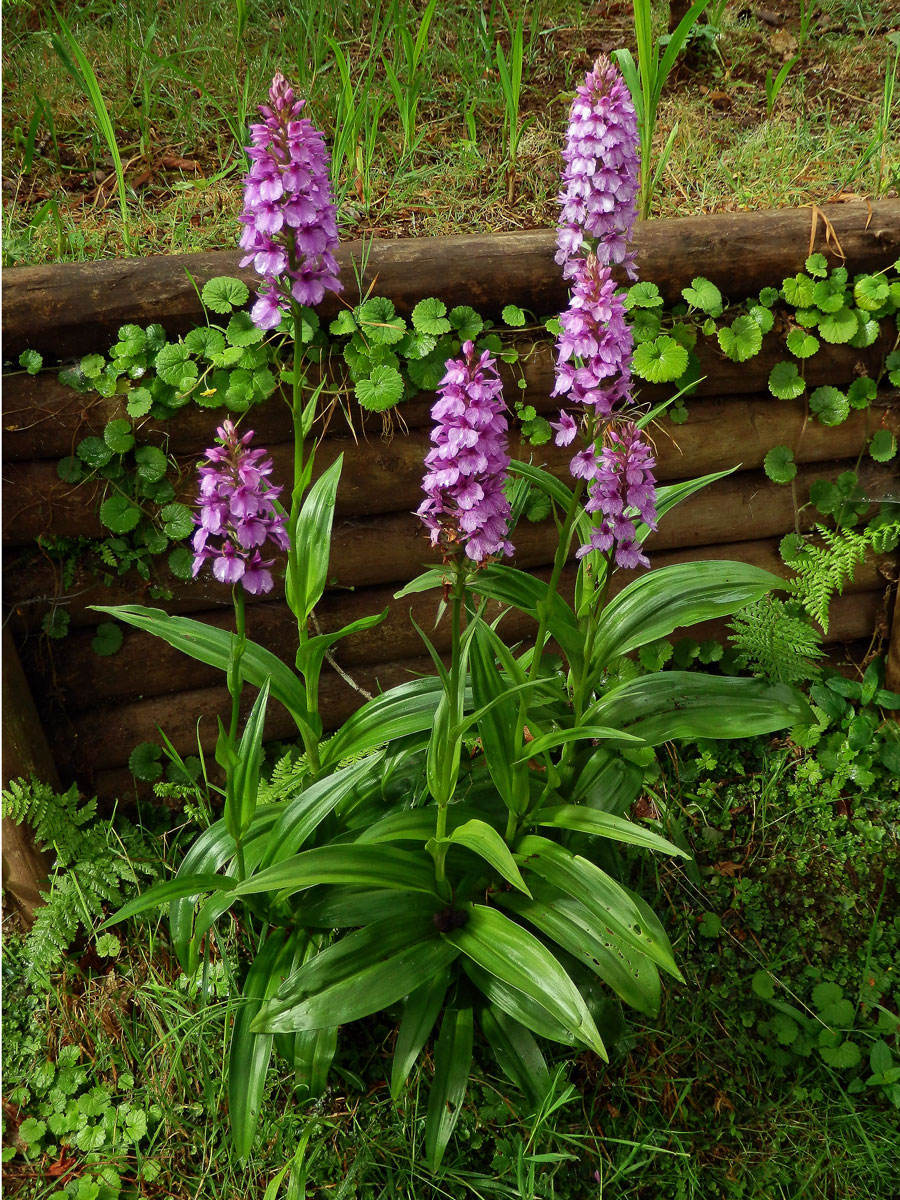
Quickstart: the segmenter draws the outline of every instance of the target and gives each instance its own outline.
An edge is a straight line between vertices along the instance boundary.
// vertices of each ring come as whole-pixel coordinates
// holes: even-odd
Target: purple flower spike
[[[651,529],[656,529],[656,490],[653,471],[656,462],[636,425],[629,423],[610,435],[610,443],[602,448],[598,471],[590,486],[586,510],[591,513],[601,513],[603,518],[599,525],[593,527],[589,542],[577,551],[579,559],[593,550],[607,552],[615,545],[615,564],[626,569],[650,565],[638,541],[634,521],[639,518]]]
[[[603,265],[621,264],[634,279],[633,255],[627,250],[636,216],[640,169],[636,116],[631,96],[616,66],[602,54],[578,90],[570,111],[567,143],[563,155],[565,166],[562,176],[564,189],[559,198],[562,206],[557,242],[556,262],[563,267],[564,279],[576,276],[586,248],[591,248]]]
[[[259,107],[264,122],[250,126],[252,145],[246,149],[253,165],[244,181],[244,211],[239,219],[244,227],[238,244],[247,252],[240,266],[252,263],[265,282],[250,313],[258,328],[273,329],[290,310],[291,297],[308,306],[319,304],[327,290],[339,291],[338,266],[333,254],[338,244],[336,216],[329,178],[329,158],[323,136],[301,113],[306,101],[296,100],[283,75],[276,73],[269,92],[271,104]]]
[[[602,266],[594,255],[590,254],[585,260],[580,260],[573,284],[569,308],[559,316],[563,331],[557,341],[558,359],[554,395],[567,394],[570,400],[587,406],[601,417],[610,417],[615,409],[630,401],[633,337],[631,329],[625,320],[624,298],[616,289],[608,267]]]
[[[213,573],[218,581],[231,585],[241,582],[244,590],[252,594],[264,594],[272,589],[271,560],[263,560],[260,548],[268,541],[285,551],[289,544],[283,518],[272,504],[283,489],[268,485],[266,478],[272,472],[272,463],[261,449],[246,449],[253,436],[252,430],[240,437],[229,419],[217,431],[219,445],[206,450],[207,465],[199,467],[200,486],[199,511],[194,518],[198,527],[193,538],[194,557],[192,574],[196,577],[204,563],[211,560]]]
[[[431,437],[433,447],[424,461],[428,469],[422,484],[427,496],[416,512],[430,531],[432,544],[440,544],[449,556],[462,543],[469,558],[479,565],[489,556],[514,553],[507,536],[510,507],[503,490],[510,462],[506,442],[507,428],[506,409],[495,361],[487,351],[477,358],[472,341],[462,344],[462,360],[447,360],[445,375],[439,386],[439,398],[431,410],[435,423]]]

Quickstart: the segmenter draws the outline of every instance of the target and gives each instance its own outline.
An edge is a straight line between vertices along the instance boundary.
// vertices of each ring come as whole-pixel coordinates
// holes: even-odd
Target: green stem
[[[232,593],[235,615],[235,636],[232,645],[232,652],[228,675],[228,684],[232,702],[229,741],[232,748],[236,746],[238,732],[242,686],[241,662],[246,646],[245,596],[243,586],[239,583],[233,586]],[[246,876],[243,848],[240,832],[236,832],[235,838],[238,881],[242,881]],[[226,794],[232,804],[235,802],[234,789],[234,769],[229,766],[228,773],[229,777],[226,782]]]
[[[557,548],[552,572],[548,587],[548,592],[540,614],[539,626],[532,660],[528,676],[529,680],[535,679],[539,670],[549,627],[552,600],[558,589],[560,578],[568,558],[572,535],[584,488],[584,480],[579,479],[576,484],[572,500],[567,511]]]
[[[449,689],[449,699],[453,716],[450,738],[458,738],[462,719],[462,705],[458,698],[460,693],[462,618],[465,596],[466,565],[461,558],[456,561],[451,603],[451,663]],[[435,837],[438,843],[446,836],[448,796],[444,801],[438,800],[436,822]],[[446,847],[439,844],[435,856],[435,872],[437,881],[440,885],[446,881],[445,861],[446,857]],[[453,756],[452,745],[447,752]]]

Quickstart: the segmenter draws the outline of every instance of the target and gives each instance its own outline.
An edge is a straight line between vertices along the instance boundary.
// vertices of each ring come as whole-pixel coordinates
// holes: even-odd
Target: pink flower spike
[[[577,427],[576,423],[569,413],[564,410],[560,410],[560,418],[558,422],[550,421],[549,424],[556,432],[554,439],[555,444],[559,447],[564,447],[570,445],[577,433]]]

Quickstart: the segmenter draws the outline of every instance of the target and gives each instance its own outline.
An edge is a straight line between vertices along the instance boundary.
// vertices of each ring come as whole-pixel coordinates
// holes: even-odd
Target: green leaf
[[[797,473],[797,466],[794,460],[794,451],[786,445],[780,445],[772,448],[766,455],[764,461],[764,469],[767,476],[771,481],[777,484],[785,484],[790,483]]]
[[[343,759],[356,756],[392,740],[432,729],[439,699],[444,694],[441,680],[428,676],[393,688],[367,702],[345,721],[336,734],[322,747],[321,760],[323,769],[332,768]]]
[[[866,376],[858,376],[849,386],[846,393],[848,402],[852,408],[860,410],[867,408],[872,400],[877,397],[877,386],[874,380]]]
[[[469,917],[465,926],[442,935],[444,940],[455,946],[480,967],[533,1000],[579,1040],[607,1060],[606,1050],[580,992],[551,952],[536,938],[500,912],[482,905],[466,907]]]
[[[168,615],[161,610],[134,605],[112,607],[91,605],[95,609],[162,638],[177,649],[200,661],[227,671],[231,658],[232,634],[191,618]],[[267,676],[271,677],[271,694],[288,709],[300,728],[304,728],[314,737],[306,707],[305,689],[292,670],[274,654],[248,640],[241,663],[242,676],[245,681],[260,688]]]
[[[161,747],[155,742],[144,742],[137,746],[131,753],[128,763],[129,769],[134,776],[140,780],[147,782],[151,782],[161,777],[162,771],[160,760],[162,752]]]
[[[20,366],[24,368],[29,375],[35,375],[40,371],[43,365],[43,358],[40,353],[32,349],[27,349],[19,355],[18,362]]]
[[[550,1091],[551,1081],[546,1062],[535,1039],[525,1027],[494,1005],[483,1005],[479,1012],[479,1023],[496,1061],[505,1075],[522,1091],[535,1111],[539,1110]]]
[[[503,321],[507,326],[514,327],[521,327],[525,325],[526,321],[526,316],[524,311],[516,305],[508,304],[503,308],[501,316]]]
[[[107,422],[103,433],[104,441],[116,454],[123,454],[130,450],[134,445],[135,440],[133,435],[131,422],[124,419],[115,419]]]
[[[191,330],[185,335],[184,344],[190,352],[211,361],[215,361],[225,352],[225,338],[221,330],[207,326],[203,326]]]
[[[399,371],[390,366],[380,365],[373,368],[368,378],[359,379],[355,385],[355,395],[360,406],[370,411],[382,412],[396,405],[402,397],[404,389],[403,379]]]
[[[98,625],[96,634],[91,643],[93,651],[100,656],[110,656],[114,654],[120,649],[123,642],[123,636],[121,628],[113,622],[103,622]]]
[[[849,1069],[855,1067],[861,1062],[862,1054],[858,1045],[846,1039],[835,1046],[825,1045],[819,1045],[819,1053],[827,1064],[838,1069]]]
[[[764,335],[772,330],[774,324],[774,317],[770,309],[763,306],[753,306],[750,310],[748,315],[755,321]]]
[[[370,924],[345,936],[310,959],[284,981],[273,998],[262,1009],[251,1027],[262,1031],[279,1033],[331,1027],[368,1016],[402,999],[434,976],[445,971],[458,955],[458,950],[439,935],[429,913],[403,920],[390,919]]]
[[[59,461],[57,465],[57,473],[59,478],[64,482],[70,484],[74,484],[80,481],[83,477],[84,471],[82,462],[77,456],[67,456]]]
[[[233,1143],[239,1157],[245,1161],[251,1152],[260,1114],[272,1048],[272,1034],[251,1032],[251,1024],[263,1006],[277,992],[285,972],[290,966],[294,948],[290,939],[286,940],[283,931],[277,930],[271,933],[253,959],[242,989],[230,1043],[227,1075],[229,1106],[229,1121]]]
[[[822,317],[818,324],[818,331],[823,340],[831,344],[842,344],[850,341],[858,331],[858,323],[855,314],[847,306],[843,306],[837,312],[829,313]]]
[[[78,457],[88,468],[95,470],[107,465],[112,459],[114,452],[103,439],[95,436],[91,436],[82,440],[75,449]]]
[[[628,585],[604,608],[601,628],[596,639],[591,669],[602,668],[613,659],[670,633],[677,628],[731,614],[758,599],[774,588],[784,588],[784,580],[751,564],[714,560],[710,561],[674,564],[646,573]],[[599,720],[596,724],[616,724]]]
[[[785,684],[769,685],[758,679],[708,676],[689,672],[669,671],[661,674],[645,676],[623,684],[597,701],[585,715],[586,720],[622,728],[642,738],[651,745],[682,737],[729,738],[752,736],[815,721],[810,708],[799,692]]]
[[[731,326],[720,329],[717,334],[719,345],[728,358],[737,362],[744,362],[757,354],[762,347],[762,331],[759,324],[750,316],[743,316],[736,319]]]
[[[653,1016],[659,1011],[661,993],[660,978],[655,964],[632,945],[626,943],[597,921],[596,915],[577,899],[539,880],[534,881],[535,898],[530,900],[516,893],[499,893],[497,902],[531,924],[573,956],[604,982],[626,1003],[643,1013]]]
[[[168,467],[168,461],[163,451],[157,447],[145,445],[138,448],[134,455],[137,466],[137,473],[139,480],[143,483],[153,483],[162,479],[166,474]]]
[[[468,341],[474,341],[482,331],[484,327],[484,322],[480,315],[470,306],[464,305],[453,308],[449,314],[449,320],[461,343]]]
[[[288,895],[319,884],[348,884],[420,892],[430,896],[435,895],[435,880],[429,859],[386,845],[351,844],[315,847],[275,863],[239,884],[236,889],[236,895],[251,895],[269,892],[279,892]]]
[[[100,377],[106,365],[104,357],[99,354],[91,354],[83,357],[80,362],[80,369],[82,374],[89,380],[94,381]]]
[[[819,348],[819,340],[813,335],[800,328],[790,330],[786,338],[786,344],[788,351],[798,358],[805,359],[815,354]]]
[[[692,281],[691,286],[683,288],[681,294],[691,307],[696,308],[712,317],[720,316],[723,310],[723,300],[720,290],[710,281],[702,277],[695,277]]]
[[[153,403],[153,399],[149,389],[142,387],[132,389],[127,394],[126,410],[132,419],[137,419],[149,413]]]
[[[890,286],[883,276],[866,275],[856,281],[854,285],[854,300],[859,308],[867,312],[874,312],[883,306],[890,296]]]
[[[337,494],[343,463],[343,453],[336,460],[313,485],[304,500],[297,521],[296,539],[298,574],[294,577],[293,568],[289,566],[286,582],[287,597],[293,611],[300,620],[306,621],[323,595],[327,581],[331,544],[331,535]]]
[[[429,1098],[425,1131],[425,1144],[426,1158],[431,1172],[437,1172],[462,1107],[471,1068],[473,1041],[473,1012],[471,1007],[451,1008],[446,1009],[434,1051],[435,1070]]]
[[[191,550],[185,547],[179,547],[170,554],[168,560],[169,569],[176,578],[187,580],[193,577],[193,564],[194,556]]]
[[[519,843],[516,857],[529,876],[533,873],[584,906],[593,918],[598,937],[605,931],[650,959],[679,980],[681,976],[675,963],[670,943],[658,920],[647,906],[638,900],[625,888],[592,862],[541,836],[527,835]]]
[[[269,694],[269,680],[265,679],[261,687],[245,726],[237,752],[237,761],[227,780],[224,816],[227,831],[235,838],[243,837],[249,826],[255,813],[260,776],[263,727]]]
[[[821,423],[831,427],[841,424],[849,415],[850,407],[846,395],[836,387],[824,386],[815,389],[810,395],[809,402],[811,411],[816,413]]]
[[[626,293],[625,302],[626,309],[639,308],[650,308],[663,306],[663,299],[656,284],[646,281],[642,281],[631,286]]]
[[[231,312],[233,308],[238,308],[245,304],[249,297],[249,291],[247,287],[241,280],[231,277],[222,276],[209,279],[201,291],[201,299],[204,306],[219,314],[225,314]]]
[[[666,335],[662,335],[653,341],[645,341],[638,344],[635,348],[632,365],[635,374],[651,383],[672,382],[681,377],[688,366],[688,352],[671,337]]]
[[[828,266],[826,258],[820,253],[813,253],[806,259],[805,266],[809,274],[817,278],[823,278],[827,276]]]
[[[888,462],[897,454],[897,440],[891,431],[887,429],[879,429],[872,437],[869,444],[869,453],[876,462]]]
[[[356,332],[358,327],[353,313],[350,309],[345,309],[340,311],[338,315],[329,325],[329,331],[332,336],[336,337],[350,335]]]
[[[124,496],[117,494],[104,501],[99,510],[99,516],[102,523],[114,533],[123,534],[131,531],[139,524],[142,515],[141,510]]]
[[[176,502],[164,505],[160,512],[160,516],[164,524],[163,528],[167,537],[172,540],[180,540],[189,536],[196,528],[191,511],[186,505]]]
[[[477,710],[486,709],[478,722],[478,730],[484,749],[488,770],[504,802],[511,811],[521,812],[528,801],[528,770],[514,767],[518,754],[517,738],[520,697],[508,692],[508,684],[496,668],[495,654],[504,652],[497,644],[500,640],[484,621],[479,619],[470,648],[470,666],[474,703]],[[512,682],[521,683],[522,676],[518,674]]]
[[[780,295],[778,289],[771,287],[765,287],[760,291],[759,300],[760,305],[770,308],[779,301]]]
[[[447,839],[448,843],[464,846],[483,859],[497,871],[508,882],[526,894],[531,894],[506,843],[496,829],[480,819],[472,819],[457,827]]]
[[[785,300],[790,304],[798,308],[810,308],[813,303],[813,297],[814,281],[808,276],[799,272],[796,276],[783,279],[782,288]]]
[[[249,313],[245,311],[237,311],[231,316],[225,331],[226,339],[230,345],[238,347],[246,347],[259,343],[264,338],[264,331],[255,325]]]
[[[190,876],[180,876],[162,883],[156,884],[145,892],[129,901],[100,926],[100,930],[143,912],[186,896],[195,896],[214,891],[232,891],[234,887],[234,880],[226,876],[215,874],[199,874]]]
[[[410,993],[406,999],[401,1020],[398,1029],[393,1059],[390,1088],[392,1101],[397,1102],[411,1070],[430,1035],[441,1009],[448,986],[448,975],[446,971],[441,971]]]
[[[541,808],[530,819],[534,824],[575,831],[627,844],[637,845],[663,853],[688,858],[692,857],[668,840],[639,824],[603,811],[573,804],[562,804]]]
[[[356,318],[363,336],[367,342],[373,345],[390,345],[400,341],[406,332],[406,321],[397,315],[393,303],[385,297],[373,297],[363,302],[356,311]]]
[[[660,317],[655,311],[646,309],[638,309],[633,311],[630,319],[630,323],[635,342],[651,341],[656,339],[661,332],[662,326]]]
[[[835,313],[843,307],[845,293],[842,285],[830,280],[823,280],[815,284],[813,292],[813,303],[824,313]]]
[[[796,364],[786,361],[775,364],[770,373],[768,383],[769,389],[774,396],[781,399],[795,399],[802,395],[806,387],[805,380],[800,376]]]
[[[54,639],[61,639],[67,636],[71,618],[70,613],[63,608],[56,606],[42,617],[41,628],[42,632],[47,636]]]

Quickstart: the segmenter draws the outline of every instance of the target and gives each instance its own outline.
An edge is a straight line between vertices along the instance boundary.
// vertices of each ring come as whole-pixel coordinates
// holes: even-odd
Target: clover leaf
[[[767,476],[773,483],[784,484],[790,483],[797,473],[797,466],[794,460],[794,451],[786,445],[779,445],[769,450],[764,459],[764,469]]]
[[[451,323],[447,316],[447,308],[445,302],[433,297],[422,299],[414,308],[411,315],[413,328],[421,334],[439,336],[450,331]]]
[[[781,399],[794,399],[802,395],[806,387],[805,381],[799,374],[796,364],[787,361],[783,361],[776,364],[770,373],[768,383],[769,389],[774,396]]]
[[[239,308],[246,303],[249,297],[249,291],[246,285],[239,279],[232,277],[222,276],[209,279],[201,291],[201,299],[204,306],[219,314],[229,313],[235,308]]]
[[[632,364],[633,372],[651,383],[671,382],[681,377],[688,365],[688,351],[670,336],[663,335],[651,341],[640,342],[635,348]]]

